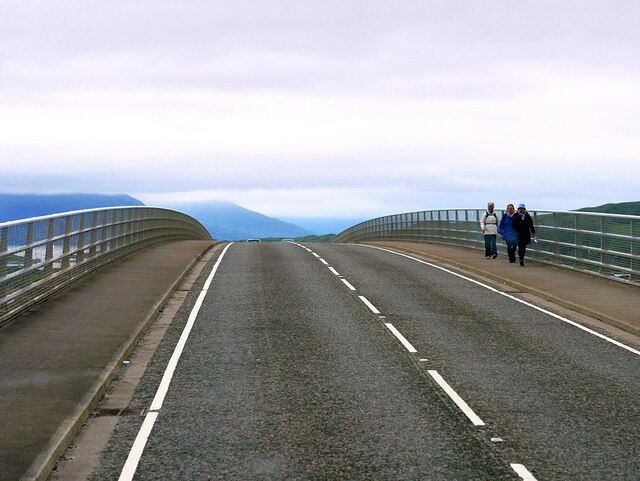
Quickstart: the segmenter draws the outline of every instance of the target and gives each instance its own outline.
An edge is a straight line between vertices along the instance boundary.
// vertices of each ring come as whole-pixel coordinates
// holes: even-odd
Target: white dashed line
[[[161,408],[179,360],[181,356],[194,323],[209,288],[221,262],[227,250],[234,243],[230,243],[224,249],[218,258],[199,295],[167,366],[153,401],[131,449],[118,481],[128,481],[132,480],[156,419]]]
[[[327,261],[325,259],[321,258],[319,258],[320,262],[321,262],[326,266],[328,266],[329,265]]]
[[[334,269],[335,268],[329,266],[328,268],[334,275],[339,276],[341,275]]]
[[[486,284],[445,268],[402,253],[388,249],[375,246],[362,245],[365,247],[376,249],[391,253],[403,257],[407,258],[440,270],[478,285],[498,294],[525,305],[545,314],[571,325],[635,354],[640,356],[640,350],[635,349],[622,343],[590,329],[576,322],[570,320],[552,312],[494,288]]]
[[[347,281],[346,279],[342,278],[343,279],[339,279],[352,291],[356,291],[356,288]]]
[[[358,296],[363,303],[375,314],[380,314],[380,312],[366,297],[362,296]]]
[[[390,323],[385,323],[386,327],[396,336],[409,352],[413,353],[418,352],[405,337]]]
[[[536,478],[528,471],[524,465],[520,464],[512,463],[511,466],[514,471],[520,476],[523,481],[536,481]]]
[[[315,256],[316,258],[320,258],[320,255],[314,252],[310,251],[314,257]]]
[[[485,424],[474,412],[467,404],[442,377],[436,370],[428,370],[428,372],[432,377],[471,421],[476,426],[483,426]]]

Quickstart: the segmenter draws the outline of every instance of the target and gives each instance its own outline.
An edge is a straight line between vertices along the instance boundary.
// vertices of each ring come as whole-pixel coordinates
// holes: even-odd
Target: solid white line
[[[346,279],[342,278],[343,279],[339,279],[351,290],[354,291],[357,289],[354,286],[349,283]]]
[[[436,370],[428,370],[428,372],[432,377],[471,421],[476,426],[481,426],[485,424],[474,412],[467,404],[442,377]]]
[[[186,323],[185,327],[172,355],[150,408],[150,410],[160,410],[180,358],[198,314],[209,288],[221,262],[227,250],[233,244],[228,244],[218,258],[199,295]]]
[[[488,285],[476,280],[442,267],[405,254],[381,247],[364,245],[362,246],[380,250],[410,259],[440,270],[478,285],[498,294],[518,302],[559,320],[569,324],[626,350],[640,356],[640,350],[637,350],[618,341],[608,337],[582,325],[535,305],[504,292],[498,290]]]
[[[328,268],[334,275],[338,276],[340,275],[334,268],[329,266]]]
[[[158,416],[158,412],[148,412],[136,438],[125,464],[123,468],[118,481],[131,481],[136,471],[138,464],[143,452],[154,424]]]
[[[329,265],[327,261],[325,259],[321,258],[319,258],[320,262],[321,262],[325,265],[327,266]]]
[[[170,360],[165,370],[164,374],[151,405],[150,410],[145,419],[127,459],[122,471],[119,481],[128,481],[132,479],[156,419],[161,408],[179,360],[196,318],[209,288],[221,262],[226,252],[233,243],[229,243],[224,249],[218,258],[200,293],[192,310]]]
[[[385,323],[386,327],[396,336],[409,352],[415,353],[417,351],[405,337],[390,323]]]
[[[523,481],[536,481],[536,478],[528,471],[524,465],[515,463],[512,463],[511,466],[514,471],[521,477]]]
[[[375,314],[380,314],[380,311],[367,299],[363,296],[359,296],[359,297],[364,304]],[[342,279],[343,281],[345,280],[343,279]]]

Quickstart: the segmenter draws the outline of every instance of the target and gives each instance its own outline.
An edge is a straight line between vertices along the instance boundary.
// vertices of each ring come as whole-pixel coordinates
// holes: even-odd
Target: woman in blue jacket
[[[516,260],[516,251],[518,244],[518,234],[513,228],[513,224],[512,224],[515,208],[513,204],[508,204],[505,212],[501,219],[498,229],[499,236],[506,242],[509,261],[509,263],[514,263]]]

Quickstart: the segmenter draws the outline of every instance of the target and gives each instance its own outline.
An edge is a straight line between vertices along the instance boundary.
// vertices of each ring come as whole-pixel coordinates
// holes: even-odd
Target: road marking
[[[360,300],[375,314],[380,314],[380,311],[367,299],[363,296],[359,296]],[[345,280],[343,279],[342,279],[343,281]]]
[[[512,463],[511,466],[514,471],[520,476],[523,481],[536,481],[536,478],[528,471],[524,465],[515,463]]]
[[[396,336],[409,352],[413,353],[418,352],[405,337],[390,323],[385,323],[386,327]]]
[[[131,450],[120,475],[119,481],[127,481],[132,480],[146,444],[155,422],[158,416],[158,412],[149,412],[145,417],[144,421],[135,440]]]
[[[354,291],[357,289],[347,281],[347,280],[343,278],[340,279],[350,290]]]
[[[320,257],[319,259],[321,263],[322,262],[325,266],[328,266],[329,265],[327,261],[324,259]]]
[[[485,424],[474,412],[467,404],[443,378],[436,370],[428,370],[428,372],[432,377],[471,421],[476,426],[483,426]]]
[[[310,251],[312,254],[313,255],[317,258],[320,258],[320,255],[314,252]]]
[[[334,275],[339,276],[341,275],[334,269],[335,268],[329,266],[328,268]]]
[[[448,269],[396,251],[376,246],[371,246],[360,244],[362,246],[380,250],[410,259],[437,269],[468,281],[485,288],[491,291],[525,305],[545,314],[578,328],[626,350],[632,353],[640,356],[640,351],[624,344],[616,340],[599,333],[576,322],[570,320],[552,312],[504,292],[498,290],[486,284]]]
[[[213,279],[226,252],[233,243],[229,243],[224,249],[218,258],[200,293],[192,310],[183,331],[165,371],[155,396],[126,461],[118,481],[128,481],[132,480],[154,424],[161,408],[179,360],[196,318]]]

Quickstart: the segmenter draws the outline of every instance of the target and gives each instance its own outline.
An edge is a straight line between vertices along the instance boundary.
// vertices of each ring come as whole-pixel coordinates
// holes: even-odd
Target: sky
[[[367,218],[418,210],[483,207],[491,199],[497,206],[525,202],[530,209],[564,210],[640,199],[640,2],[633,0],[126,0],[0,0],[0,193],[127,193],[150,205],[173,206],[221,198],[275,217]]]

